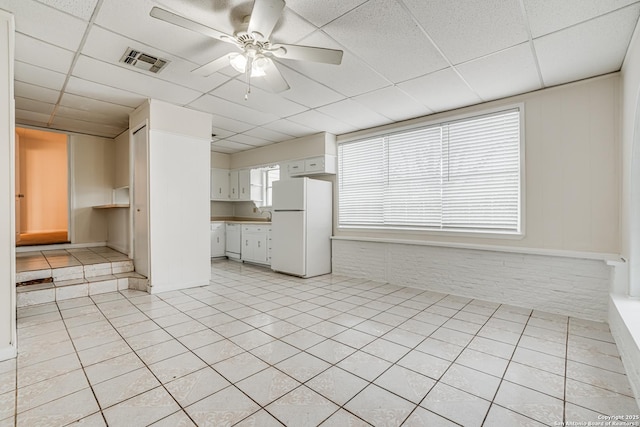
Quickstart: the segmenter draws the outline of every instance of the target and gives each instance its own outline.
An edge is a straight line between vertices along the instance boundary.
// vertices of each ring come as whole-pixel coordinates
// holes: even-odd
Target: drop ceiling
[[[212,151],[233,153],[323,131],[340,134],[492,100],[620,70],[640,13],[640,0],[329,0],[288,0],[283,14],[270,40],[275,43],[303,44],[344,50],[343,62],[339,66],[277,59],[279,68],[292,89],[278,94],[270,93],[260,78],[253,79],[249,100],[244,100],[246,83],[230,66],[206,78],[193,74],[191,70],[234,50],[233,46],[149,17],[150,8],[158,6],[222,31],[233,34],[244,17],[252,12],[253,1],[217,0],[0,0],[0,8],[14,14],[16,26],[15,73],[16,118],[18,124],[110,137],[119,135],[128,128],[128,114],[149,97],[212,114]],[[171,62],[157,75],[119,62],[128,47]]]

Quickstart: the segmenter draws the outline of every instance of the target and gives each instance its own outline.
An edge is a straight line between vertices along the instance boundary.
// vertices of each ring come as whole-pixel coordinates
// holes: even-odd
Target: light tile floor
[[[263,268],[228,261],[212,262],[213,279],[210,286],[152,295],[130,290],[20,309],[18,314],[19,358],[0,363],[0,426],[66,425],[78,421],[87,426],[227,426],[401,426],[536,426],[601,421],[603,415],[637,415],[639,411],[607,325],[510,306],[333,275],[304,280],[277,274]]]

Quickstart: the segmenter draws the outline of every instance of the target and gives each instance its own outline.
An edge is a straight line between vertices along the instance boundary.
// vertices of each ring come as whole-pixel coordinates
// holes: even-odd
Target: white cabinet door
[[[268,234],[267,227],[263,226],[249,225],[244,225],[242,231],[242,249],[241,256],[243,261],[267,264],[268,258]]]
[[[244,170],[240,170],[236,172],[238,172],[238,199],[240,200],[247,201],[251,200],[251,172],[248,168]]]
[[[230,170],[229,173],[229,199],[234,200],[239,200],[239,170]]]
[[[213,168],[211,171],[211,200],[229,200],[229,171],[225,169],[221,169]]]
[[[221,257],[225,256],[226,251],[225,238],[225,224],[221,222],[219,223],[211,223],[211,257]]]

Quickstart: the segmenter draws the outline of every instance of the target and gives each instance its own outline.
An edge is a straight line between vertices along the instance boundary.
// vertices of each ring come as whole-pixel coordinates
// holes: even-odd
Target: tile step
[[[86,278],[72,279],[55,281],[48,283],[42,283],[33,285],[21,286],[17,288],[17,307],[23,307],[74,298],[83,297],[127,289],[147,290],[148,278],[132,271]]]
[[[133,260],[124,260],[109,262],[52,268],[39,270],[25,271],[16,273],[16,283],[21,283],[29,281],[44,279],[52,277],[54,281],[62,281],[80,279],[88,279],[101,276],[123,273],[134,272]]]

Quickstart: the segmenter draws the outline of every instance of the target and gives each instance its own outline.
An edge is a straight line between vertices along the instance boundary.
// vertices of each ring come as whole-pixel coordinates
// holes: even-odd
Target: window
[[[451,231],[466,231],[516,234],[521,232],[521,157],[520,108],[395,132],[389,134],[340,143],[338,149],[339,173],[339,227],[388,228],[403,228]]]
[[[252,199],[258,207],[271,206],[272,204],[272,192],[273,182],[279,180],[280,171],[279,170],[279,165],[275,165],[273,166],[268,166],[257,168],[251,170],[251,191]]]

